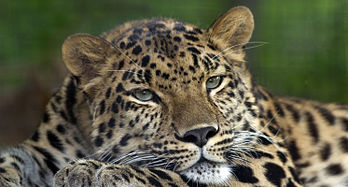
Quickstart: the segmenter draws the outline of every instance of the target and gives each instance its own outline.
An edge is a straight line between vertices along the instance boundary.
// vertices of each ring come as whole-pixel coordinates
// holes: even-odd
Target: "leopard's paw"
[[[65,186],[74,187],[83,187],[81,186],[87,187],[98,186],[95,174],[104,164],[95,160],[79,160],[71,163],[62,169],[57,172],[54,178],[54,182],[56,187],[67,187]]]
[[[123,186],[125,187],[134,186],[186,186],[186,184],[177,173],[168,170],[157,168],[142,168],[134,166],[126,165],[120,165],[114,164],[104,163],[94,160],[80,160],[70,164],[58,172],[55,176],[55,186],[60,187],[83,187],[106,186],[110,187],[115,186]]]

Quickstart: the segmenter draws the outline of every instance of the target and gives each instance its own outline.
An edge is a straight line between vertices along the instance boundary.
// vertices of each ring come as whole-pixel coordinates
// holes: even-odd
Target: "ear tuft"
[[[223,49],[229,48],[234,49],[241,49],[250,39],[253,31],[254,25],[253,15],[247,7],[239,6],[231,9],[222,15],[209,27],[208,32],[210,41],[214,44]]]
[[[65,64],[68,69],[72,74],[81,78],[84,83],[86,83],[90,80],[98,76],[102,68],[106,66],[106,60],[111,54],[116,52],[116,49],[110,43],[103,39],[98,37],[87,34],[76,34],[67,38],[64,42],[62,48],[62,54],[63,60]]]

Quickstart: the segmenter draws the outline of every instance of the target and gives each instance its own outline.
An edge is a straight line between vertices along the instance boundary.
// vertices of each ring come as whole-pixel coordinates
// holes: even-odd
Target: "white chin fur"
[[[197,182],[205,184],[219,184],[226,183],[231,176],[231,169],[225,164],[215,163],[204,162],[196,164],[195,165],[191,167],[180,172],[182,174],[186,176],[190,181]]]

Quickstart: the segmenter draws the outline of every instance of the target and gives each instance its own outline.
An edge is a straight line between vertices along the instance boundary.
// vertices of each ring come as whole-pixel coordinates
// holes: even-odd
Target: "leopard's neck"
[[[48,103],[40,125],[36,130],[30,139],[26,140],[21,146],[23,146],[30,150],[32,154],[36,154],[41,155],[37,158],[47,158],[38,162],[44,165],[46,164],[50,170],[54,173],[69,162],[76,159],[85,157],[93,153],[93,149],[89,138],[91,127],[91,117],[88,106],[81,91],[78,87],[78,79],[70,75],[64,81],[63,85],[53,96]],[[48,152],[45,150],[51,150]]]

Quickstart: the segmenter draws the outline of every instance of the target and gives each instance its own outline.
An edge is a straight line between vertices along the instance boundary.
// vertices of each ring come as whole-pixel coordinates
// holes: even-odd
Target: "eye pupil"
[[[221,83],[222,81],[222,77],[220,76],[215,76],[210,78],[209,78],[206,83],[206,88],[209,89],[214,89],[218,87]]]
[[[152,99],[153,97],[153,93],[151,91],[147,90],[136,90],[135,92],[134,90],[133,96],[137,99],[141,101],[148,101]]]

